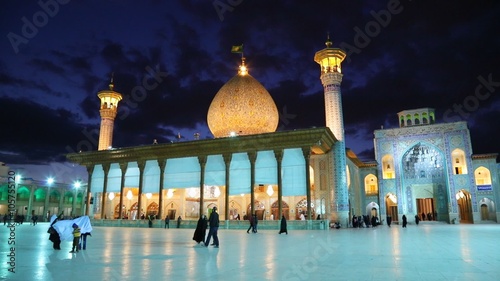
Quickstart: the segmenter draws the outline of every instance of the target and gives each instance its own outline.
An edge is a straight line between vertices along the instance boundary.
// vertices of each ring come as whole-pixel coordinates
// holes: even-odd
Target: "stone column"
[[[204,213],[204,187],[205,169],[207,160],[207,156],[198,156],[198,160],[200,165],[200,199],[199,214],[201,217]]]
[[[85,209],[85,215],[89,215],[90,206],[90,202],[92,193],[91,192],[91,188],[92,176],[94,168],[94,165],[88,165],[87,167],[86,165],[88,175],[87,186],[87,188],[85,192],[86,196]]]
[[[166,166],[166,160],[158,160],[158,164],[160,169],[160,173],[159,192],[159,210],[158,215],[161,220],[163,217],[163,205],[164,195],[163,191],[164,183],[164,173]]]
[[[257,154],[255,151],[247,152],[250,163],[251,169],[251,185],[250,187],[251,201],[250,205],[251,209],[251,214],[249,215],[253,215],[255,212],[255,193],[254,189],[255,185],[255,165]]]
[[[278,189],[278,193],[277,197],[278,203],[278,218],[275,218],[279,220],[280,220],[283,214],[282,211],[282,172],[281,174],[282,166],[282,162],[284,151],[281,149],[277,150],[274,150],[275,157],[277,162],[277,171]]]
[[[307,219],[309,220],[313,219],[311,217],[311,197],[310,176],[310,168],[309,170],[311,152],[310,147],[302,148],[302,149],[305,161],[305,165],[306,189],[307,212]]]
[[[223,157],[225,165],[225,207],[226,205],[225,214],[226,221],[230,220],[229,219],[229,205],[230,177],[230,165],[232,158],[232,154],[223,154]]]
[[[107,189],[108,180],[108,176],[110,168],[110,164],[108,163],[106,164],[102,164],[104,175],[103,191],[101,195],[101,220],[104,219],[105,215],[105,209],[106,205],[105,205]]]
[[[120,168],[121,172],[120,192],[119,207],[119,214],[118,219],[122,219],[123,217],[123,213],[122,215],[123,209],[124,198],[125,176],[128,165],[128,163],[126,162],[124,163],[119,163]]]
[[[139,170],[139,182],[138,201],[138,216],[140,220],[140,218],[142,214],[142,207],[143,209],[142,202],[143,188],[144,170],[146,162],[144,161],[137,161],[138,166]],[[146,210],[144,213],[146,214]]]
[[[32,185],[31,187],[30,185],[30,193],[28,203],[28,208],[26,217],[26,221],[32,220],[31,219],[31,214],[33,206],[34,188],[36,188]]]

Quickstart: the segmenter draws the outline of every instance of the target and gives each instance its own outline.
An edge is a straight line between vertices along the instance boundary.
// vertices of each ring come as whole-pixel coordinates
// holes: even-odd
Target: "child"
[[[77,253],[78,251],[78,246],[81,234],[80,229],[76,223],[75,223],[72,225],[73,229],[73,240],[72,251],[69,252],[71,253],[75,253],[75,249]]]

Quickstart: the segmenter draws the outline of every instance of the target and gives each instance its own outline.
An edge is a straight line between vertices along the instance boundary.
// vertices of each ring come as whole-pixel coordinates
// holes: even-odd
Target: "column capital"
[[[92,174],[95,166],[92,164],[91,165],[87,165],[86,168],[88,174]]]
[[[165,171],[164,170],[166,166],[167,159],[157,159],[158,166],[159,166],[161,171]]]
[[[103,166],[102,167],[105,174],[109,174],[108,173],[110,169],[111,164],[109,163],[105,163],[101,165]]]
[[[143,172],[146,164],[146,161],[142,160],[138,161],[137,160],[137,164],[139,169],[141,173]]]
[[[249,159],[252,164],[255,163],[257,156],[257,152],[255,151],[248,151],[247,154]]]
[[[208,157],[205,155],[201,155],[197,157],[199,158],[198,159],[200,166],[203,166],[201,167],[205,166]]]
[[[284,153],[284,150],[282,149],[275,149],[274,152],[275,157],[278,162],[282,162],[283,157]]]
[[[120,169],[121,169],[123,175],[125,173],[128,166],[128,162],[120,162],[119,165]]]
[[[311,155],[311,148],[309,147],[303,147],[302,150],[304,157],[307,160],[309,160]]]
[[[232,153],[227,153],[222,155],[224,161],[226,165],[230,164],[230,163],[232,159]]]

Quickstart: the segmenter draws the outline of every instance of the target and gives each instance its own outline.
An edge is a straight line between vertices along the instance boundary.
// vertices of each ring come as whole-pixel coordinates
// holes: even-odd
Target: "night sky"
[[[179,132],[182,141],[193,140],[197,131],[201,138],[212,138],[206,122],[207,112],[211,101],[222,85],[236,74],[241,56],[231,53],[231,46],[243,44],[250,74],[262,83],[271,94],[281,115],[279,130],[325,126],[323,89],[319,77],[319,67],[313,60],[315,52],[324,48],[328,32],[335,46],[343,48],[349,55],[344,62],[342,88],[346,143],[362,160],[374,160],[373,133],[374,129],[397,127],[397,111],[427,107],[436,108],[436,122],[467,121],[470,127],[474,153],[499,153],[500,87],[500,1],[408,1],[274,1],[227,0],[205,1],[141,1],[119,0],[96,1],[42,0],[38,1],[3,1],[0,11],[0,117],[2,129],[0,140],[0,161],[10,165],[51,165],[44,173],[59,174],[66,154],[70,152],[96,150],[100,119],[97,91],[107,89],[113,72],[115,89],[124,96],[116,119],[113,146],[122,147],[150,144],[156,138],[161,143],[176,141]]]

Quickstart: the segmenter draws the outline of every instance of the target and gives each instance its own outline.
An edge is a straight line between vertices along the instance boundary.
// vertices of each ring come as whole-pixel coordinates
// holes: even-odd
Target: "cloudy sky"
[[[373,159],[373,129],[397,127],[397,111],[430,106],[436,109],[437,122],[467,121],[471,131],[474,153],[500,153],[498,121],[500,117],[500,36],[500,3],[496,1],[395,1],[296,1],[222,0],[142,1],[118,0],[96,1],[42,0],[38,1],[3,1],[0,13],[0,117],[2,129],[0,140],[0,160],[10,166],[49,165],[47,173],[55,173],[64,166],[66,152],[96,150],[99,119],[97,91],[107,88],[113,72],[115,89],[124,96],[115,124],[114,147],[121,147],[150,144],[155,137],[160,142],[176,141],[179,132],[183,140],[193,140],[193,134],[199,132],[202,138],[212,138],[207,126],[206,117],[210,102],[222,85],[236,74],[240,56],[230,53],[231,46],[243,44],[250,73],[266,87],[274,99],[281,114],[280,130],[325,126],[324,101],[318,66],[313,60],[315,52],[322,49],[328,31],[335,47],[342,47],[349,54],[343,65],[344,79],[342,85],[346,143],[361,159]]]

